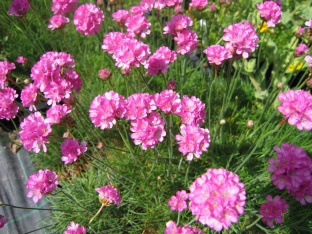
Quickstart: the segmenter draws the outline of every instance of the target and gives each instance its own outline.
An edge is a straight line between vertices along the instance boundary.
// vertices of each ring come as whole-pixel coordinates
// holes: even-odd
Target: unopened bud
[[[251,128],[250,129],[254,127],[254,121],[252,120],[247,120],[246,123],[247,128]]]
[[[98,74],[99,78],[105,81],[110,79],[111,75],[111,72],[106,68],[102,70],[99,70]]]
[[[208,63],[206,62],[204,63],[203,64],[202,66],[205,68],[208,68]]]
[[[276,88],[280,90],[283,88],[283,83],[282,82],[278,82],[276,85]]]
[[[225,119],[221,119],[219,123],[221,124],[219,125],[225,125],[226,124],[226,120]]]

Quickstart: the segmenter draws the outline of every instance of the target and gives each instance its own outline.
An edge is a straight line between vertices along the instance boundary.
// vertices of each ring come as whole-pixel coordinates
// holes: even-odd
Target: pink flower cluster
[[[46,122],[50,124],[58,124],[62,122],[68,115],[71,112],[72,108],[71,106],[66,104],[61,104],[63,105],[57,105],[50,107],[51,108],[47,110],[46,117]]]
[[[267,22],[267,26],[270,27],[275,27],[275,25],[281,22],[281,18],[282,14],[281,8],[276,2],[272,1],[265,1],[262,3],[257,4],[257,7],[260,14],[261,18]]]
[[[182,2],[183,4],[183,0],[141,0],[140,6],[146,11],[149,10],[150,12],[154,8],[158,10],[160,10],[166,7],[171,7],[171,8],[179,6]]]
[[[104,15],[102,10],[94,4],[90,3],[85,3],[87,4],[80,5],[76,11],[75,10],[73,22],[76,26],[76,30],[82,34],[87,35],[93,35],[101,30],[102,26],[101,27],[101,22],[104,21]]]
[[[37,97],[37,87],[32,83],[30,83],[30,84],[24,87],[21,92],[21,98],[22,104],[24,107],[28,107],[30,111],[35,110],[36,110],[35,103],[36,105]]]
[[[196,179],[190,186],[190,193],[188,194],[189,204],[189,209],[199,222],[212,228],[216,231],[221,231],[223,228],[228,229],[232,223],[237,223],[239,215],[243,214],[245,205],[246,195],[243,183],[240,182],[238,175],[224,169],[209,169],[206,173]]]
[[[278,107],[278,111],[285,116],[285,120],[287,120],[290,125],[295,125],[300,130],[304,129],[310,131],[312,128],[312,95],[304,90],[289,90],[278,94],[278,100],[283,103]]]
[[[0,229],[4,227],[4,225],[9,221],[2,215],[0,215]]]
[[[76,10],[78,6],[78,0],[52,0],[52,4],[51,9],[54,13],[56,15],[60,14],[63,15],[67,13],[68,13],[72,12]]]
[[[187,225],[183,226],[184,227],[177,226],[177,224],[173,221],[171,220],[166,223],[166,227],[164,231],[164,234],[203,234],[204,232],[195,227],[191,227]]]
[[[65,139],[65,140],[60,147],[62,155],[61,160],[66,164],[70,164],[76,161],[78,157],[78,156],[87,151],[87,146],[86,148],[87,143],[86,141],[82,141],[80,145],[77,139]]]
[[[199,11],[201,11],[205,9],[208,4],[208,0],[192,0],[190,4],[189,5],[193,8]]]
[[[14,102],[18,95],[14,89],[7,87],[9,88],[0,89],[0,119],[4,119],[10,120],[11,118],[15,118],[19,109],[18,105]]]
[[[22,56],[18,56],[18,59],[17,57],[16,62],[22,64],[22,65],[26,65],[28,63],[28,59]]]
[[[44,169],[46,170],[40,170],[36,173],[30,176],[26,184],[26,188],[30,190],[27,194],[27,198],[33,197],[33,201],[36,203],[42,198],[42,194],[47,194],[51,192],[55,189],[58,184],[57,177],[58,177],[56,173],[48,169]]]
[[[218,66],[222,64],[223,62],[224,61],[230,58],[232,58],[232,54],[231,53],[228,49],[223,46],[219,45],[211,45],[213,46],[209,46],[202,52],[205,53],[207,56],[208,60],[210,64],[213,64]]]
[[[150,32],[149,28],[151,24],[147,19],[146,17],[139,15],[135,15],[128,17],[125,23],[125,25],[127,28],[128,35],[132,36],[133,37],[140,37],[145,38],[147,34],[150,34]]]
[[[24,148],[28,151],[32,150],[36,153],[40,152],[39,151],[42,146],[44,152],[48,151],[47,150],[45,143],[49,143],[48,139],[49,135],[52,131],[50,124],[44,119],[40,112],[35,112],[26,117],[20,125],[21,131],[19,132],[20,138],[23,143]]]
[[[299,147],[292,145],[288,143],[282,143],[281,148],[275,146],[274,149],[276,152],[276,159],[274,158],[269,159],[270,166],[268,166],[267,170],[272,173],[271,178],[273,184],[281,190],[285,188],[291,195],[295,196],[298,201],[303,205],[307,203],[312,203],[312,183],[311,179],[312,167],[312,161],[305,151]]]
[[[187,16],[179,14],[180,15],[174,15],[163,29],[164,33],[163,31],[164,34],[169,34],[172,36],[176,36],[178,32],[180,32],[184,29],[189,29],[193,24],[193,22],[191,18]]]
[[[248,58],[251,53],[255,51],[256,47],[258,46],[257,43],[259,39],[254,28],[250,22],[246,21],[242,22],[244,23],[235,23],[231,25],[224,29],[225,34],[224,34],[222,38],[226,43],[225,47],[229,50],[230,50],[232,54],[236,54],[243,57],[244,58]]]
[[[79,224],[72,221],[71,220],[69,227],[68,225],[64,233],[65,234],[85,234],[86,232],[86,230],[84,226],[80,226]]]
[[[28,10],[31,6],[28,0],[13,0],[9,9],[9,14],[12,15],[19,17],[20,17],[26,14]]]
[[[11,63],[7,61],[0,61],[0,88],[2,89],[6,87],[7,87],[7,85],[6,81],[8,77],[9,76],[12,69],[15,69],[15,64],[13,63]]]
[[[70,19],[62,15],[55,15],[51,17],[49,21],[51,23],[48,25],[48,29],[49,28],[52,30],[56,29],[60,29],[65,26],[65,24],[69,23]]]
[[[304,43],[300,43],[295,49],[295,56],[298,57],[304,54],[308,53],[310,48],[305,44]]]
[[[110,185],[106,185],[95,189],[99,194],[99,199],[101,203],[107,206],[108,206],[114,203],[118,206],[120,206],[120,204],[122,201],[122,199],[118,192],[118,191],[115,187]]]
[[[283,223],[283,219],[282,215],[283,213],[287,213],[289,206],[285,200],[280,198],[278,195],[273,198],[271,195],[267,195],[266,198],[266,203],[262,204],[261,205],[259,214],[263,216],[261,221],[266,222],[266,223],[269,227],[273,227],[273,223],[274,221],[279,224]]]
[[[311,55],[307,55],[304,60],[309,63],[308,66],[310,68],[310,72],[312,72],[312,56]]]
[[[116,21],[118,25],[123,26],[121,27],[125,26],[125,24],[127,20],[131,15],[127,10],[120,9],[118,10],[112,14],[112,19]]]
[[[168,205],[169,205],[171,210],[178,210],[178,212],[181,212],[187,208],[186,199],[187,201],[188,195],[185,190],[181,190],[183,191],[178,191],[176,192],[176,196],[172,196],[170,200],[168,201]]]
[[[47,52],[41,56],[39,61],[32,67],[30,77],[33,79],[35,87],[41,91],[48,100],[48,105],[54,105],[62,101],[66,102],[71,100],[72,96],[72,90],[75,90],[78,94],[82,86],[82,82],[78,74],[73,70],[67,70],[67,68],[75,67],[75,62],[71,55],[64,52]],[[29,99],[33,99],[32,98],[33,93],[27,92],[27,95],[30,95]],[[27,97],[24,95],[25,99]]]

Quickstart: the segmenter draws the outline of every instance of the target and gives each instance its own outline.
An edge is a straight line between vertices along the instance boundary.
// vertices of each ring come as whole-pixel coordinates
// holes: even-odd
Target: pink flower
[[[0,215],[0,229],[4,227],[4,225],[9,221],[2,215]]]
[[[101,97],[101,94],[94,98],[90,106],[89,113],[90,118],[93,124],[103,130],[103,129],[112,128],[116,123],[116,117],[121,118],[125,117],[126,111],[125,107],[126,103],[125,98],[121,95],[112,91],[111,91],[104,93]]]
[[[31,6],[28,0],[13,0],[9,9],[9,14],[12,15],[19,17],[25,15],[28,10]]]
[[[299,26],[297,32],[296,33],[296,37],[300,38],[301,37],[305,34],[306,28],[304,27]]]
[[[213,3],[209,6],[210,12],[212,12],[212,13],[216,11],[216,5]]]
[[[183,3],[183,0],[164,0],[164,1],[168,7],[172,7],[170,8],[176,7]]]
[[[289,206],[285,200],[280,198],[281,197],[277,195],[273,199],[271,195],[267,195],[266,198],[266,203],[262,204],[261,205],[259,213],[263,216],[262,221],[267,223],[266,224],[270,227],[272,227],[274,221],[279,224],[283,223],[283,219],[282,215],[283,213],[287,213]]]
[[[180,128],[181,135],[176,135],[176,139],[179,146],[179,150],[183,155],[187,154],[187,160],[189,161],[193,160],[193,157],[200,158],[201,154],[206,151],[209,146],[210,140],[210,136],[209,131],[210,130],[201,128],[191,125],[186,125],[182,124]]]
[[[62,155],[61,160],[66,164],[70,164],[76,161],[79,155],[80,155],[87,151],[87,146],[86,148],[87,143],[86,141],[82,141],[80,145],[79,144],[78,140],[74,139],[65,139],[65,140],[60,147]]]
[[[25,86],[21,92],[21,97],[22,105],[25,107],[29,107],[29,111],[36,110],[35,104],[37,99],[37,90],[36,86],[32,83],[28,84],[30,85]]]
[[[130,96],[126,99],[126,103],[125,107],[126,111],[125,118],[128,120],[134,120],[141,119],[147,117],[148,114],[157,109],[153,96],[147,93],[135,93]]]
[[[141,0],[140,5],[140,6],[146,10],[152,11],[152,10],[154,7],[155,0]]]
[[[23,142],[24,148],[28,151],[32,150],[36,153],[40,152],[39,151],[42,146],[44,152],[48,151],[47,150],[45,143],[49,143],[48,137],[52,130],[49,123],[47,123],[45,119],[42,116],[40,112],[36,112],[32,114],[31,114],[23,120],[23,121],[20,125],[21,131],[19,132],[21,141]]]
[[[312,70],[312,56],[311,55],[307,55],[304,60],[309,63],[308,66],[310,69],[311,72]]]
[[[193,8],[199,11],[204,10],[208,4],[208,0],[192,0],[190,4],[189,5]]]
[[[10,120],[11,118],[15,118],[19,109],[18,105],[14,102],[18,95],[14,89],[7,87],[9,88],[0,89],[0,119],[4,119]]]
[[[308,53],[310,48],[305,44],[303,43],[301,43],[296,47],[295,52],[295,56],[298,57],[304,54]]]
[[[102,47],[101,48],[105,51],[103,52],[107,52],[110,54],[114,54],[119,46],[122,44],[123,44],[123,40],[127,38],[132,38],[128,35],[120,32],[109,32],[104,38]]]
[[[282,14],[281,8],[278,4],[273,1],[265,1],[265,2],[257,4],[257,7],[260,14],[261,18],[267,22],[267,26],[270,27],[275,27],[276,24],[280,23]]]
[[[167,85],[167,89],[174,90],[176,89],[176,81],[174,80],[170,80],[172,81],[168,81]]]
[[[106,68],[102,70],[100,70],[98,71],[98,75],[101,80],[108,80],[111,76],[112,75],[110,71]]]
[[[238,175],[224,169],[209,169],[206,173],[199,177],[190,185],[189,201],[189,209],[195,217],[197,221],[212,228],[216,231],[221,231],[223,228],[228,229],[232,223],[237,223],[239,215],[244,213],[244,207],[246,198],[244,184],[240,182]]]
[[[306,205],[308,203],[312,204],[312,181],[310,180],[302,182],[298,188],[287,191],[290,192],[288,193],[295,197],[297,201],[299,201],[302,205]]]
[[[42,198],[42,194],[46,194],[51,192],[55,189],[58,184],[57,177],[58,177],[56,173],[47,169],[43,170],[39,170],[36,174],[31,175],[27,181],[26,186],[26,188],[30,190],[27,194],[27,198],[33,197],[34,204],[35,203],[36,203]]]
[[[305,22],[305,25],[311,29],[312,29],[312,17],[311,19]]]
[[[85,234],[86,232],[86,230],[84,226],[79,226],[79,224],[72,221],[71,220],[69,227],[68,225],[64,233],[65,234]]]
[[[78,6],[78,0],[52,0],[52,5],[51,9],[54,13],[55,15],[59,14],[63,14],[62,15],[76,10]]]
[[[135,37],[136,36],[140,37],[145,38],[147,34],[150,34],[150,32],[149,28],[151,24],[147,19],[146,17],[139,15],[135,15],[127,18],[127,20],[125,24],[127,28],[127,31],[131,36]]]
[[[108,206],[114,203],[118,206],[120,206],[121,201],[122,201],[121,197],[118,192],[118,191],[115,187],[110,185],[108,185],[98,188],[94,189],[99,193],[99,199],[101,203],[107,206]]]
[[[134,120],[131,121],[131,127],[130,129],[133,133],[129,136],[134,140],[134,144],[137,145],[142,144],[141,147],[142,150],[146,150],[148,148],[154,148],[156,144],[163,141],[164,137],[166,136],[166,132],[164,128],[165,123],[158,112],[151,112],[151,113],[147,115],[147,117],[142,118]]]
[[[69,18],[66,17],[62,15],[55,15],[51,17],[49,21],[51,23],[48,26],[48,28],[51,28],[51,30],[57,29],[61,29],[66,24],[70,21]]]
[[[173,36],[177,36],[177,32],[181,32],[183,29],[187,29],[191,27],[193,24],[193,22],[191,18],[187,16],[179,14],[180,15],[174,15],[163,29],[164,33],[165,34],[169,34]]]
[[[17,60],[15,61],[18,63],[23,64],[21,65],[26,65],[28,63],[28,59],[22,56],[18,56]]]
[[[164,231],[164,234],[203,234],[204,232],[195,227],[191,227],[187,225],[183,226],[184,227],[177,226],[177,224],[171,220],[166,223],[166,227]]]
[[[175,113],[178,114],[182,119],[182,123],[188,125],[192,125],[200,127],[204,122],[205,117],[206,119],[205,105],[200,99],[193,96],[190,98],[186,95],[184,95],[182,99],[182,105],[181,112],[179,113]]]
[[[143,16],[144,12],[145,12],[145,8],[140,5],[136,5],[131,7],[130,7],[129,11],[130,13],[130,17],[133,16]]]
[[[176,192],[176,196],[172,196],[170,200],[168,201],[168,205],[169,205],[171,210],[178,210],[178,212],[182,212],[183,210],[187,208],[186,199],[187,201],[188,195],[185,190],[181,190],[183,191],[178,191]]]
[[[125,24],[127,20],[131,15],[130,14],[127,10],[123,10],[122,9],[118,10],[112,14],[112,18],[119,24],[117,25],[124,26],[125,26]]]
[[[179,94],[175,92],[172,90],[165,90],[160,93],[158,93],[154,94],[154,100],[156,105],[160,110],[166,114],[179,114],[181,111],[182,105],[181,100]]]
[[[62,120],[70,113],[72,109],[71,106],[70,106],[66,104],[61,104],[63,105],[57,105],[50,107],[46,114],[46,122],[50,124],[57,124],[61,123]]]
[[[232,56],[231,52],[228,49],[223,46],[217,45],[213,45],[208,47],[202,52],[208,55],[207,56],[207,57],[210,64],[221,65],[225,59],[226,60],[233,57]]]
[[[2,89],[7,86],[6,81],[12,69],[15,69],[15,64],[13,63],[11,63],[7,61],[0,61],[0,88],[2,88]]]
[[[186,54],[190,54],[195,51],[195,50],[198,45],[197,40],[198,38],[196,33],[188,29],[184,29],[180,32],[177,32],[177,36],[173,38],[177,43],[177,53],[179,53],[183,55]]]
[[[288,90],[278,95],[278,100],[283,103],[278,107],[278,111],[285,116],[285,120],[287,120],[290,125],[295,125],[300,130],[304,129],[308,131],[312,129],[312,95],[307,92],[303,90]]]
[[[101,22],[104,21],[104,15],[102,10],[94,4],[90,3],[85,3],[87,4],[80,5],[74,14],[74,18],[73,22],[76,26],[76,30],[82,34],[87,35],[93,35],[101,30],[102,26],[101,27]]]
[[[222,39],[227,42],[225,46],[225,47],[231,51],[232,51],[232,54],[236,53],[236,54],[241,56],[244,58],[248,58],[251,53],[255,51],[256,47],[258,46],[257,43],[259,39],[256,33],[254,28],[250,22],[246,21],[242,22],[244,23],[236,23],[231,25],[224,29],[225,34],[223,35]]]

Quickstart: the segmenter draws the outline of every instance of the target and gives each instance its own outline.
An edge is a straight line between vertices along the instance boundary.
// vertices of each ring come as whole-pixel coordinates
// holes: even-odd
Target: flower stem
[[[93,221],[93,219],[97,217],[105,205],[106,204],[102,204],[102,205],[96,214],[90,219],[89,224]]]

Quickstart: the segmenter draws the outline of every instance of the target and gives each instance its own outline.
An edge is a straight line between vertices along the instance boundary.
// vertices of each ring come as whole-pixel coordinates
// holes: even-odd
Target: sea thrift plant
[[[198,37],[196,33],[195,32],[188,29],[184,29],[180,32],[177,32],[177,36],[174,37],[175,42],[176,40],[177,46],[177,53],[179,53],[183,55],[186,54],[190,54],[194,52],[198,45],[197,41]]]
[[[70,164],[76,161],[80,155],[87,151],[87,146],[86,148],[87,142],[85,141],[83,141],[79,144],[78,140],[74,139],[65,139],[65,140],[60,147],[62,156],[61,159],[65,164]]]
[[[274,223],[273,224],[274,221],[279,224],[283,223],[283,219],[282,214],[287,213],[289,206],[286,201],[278,196],[278,195],[273,198],[271,195],[267,195],[266,198],[266,203],[262,204],[261,205],[259,213],[263,216],[262,221],[266,223],[269,227],[273,227]]]
[[[68,225],[64,233],[65,234],[85,234],[86,232],[86,230],[84,226],[80,226],[79,224],[74,222],[75,221],[71,221],[69,227]]]
[[[106,68],[102,70],[100,70],[98,71],[98,75],[100,79],[104,80],[108,80],[111,76],[112,75],[110,71],[108,71],[110,70]]]
[[[238,223],[238,216],[244,213],[244,208],[246,201],[246,193],[244,188],[244,184],[240,182],[238,175],[224,169],[219,169],[210,169],[204,174],[197,178],[190,186],[190,192],[188,196],[189,200],[189,209],[195,217],[197,221],[212,228],[216,231],[221,231],[223,228],[228,230],[232,223]]]
[[[46,113],[46,122],[50,124],[57,124],[61,123],[61,121],[65,119],[72,110],[71,106],[70,106],[66,104],[61,104],[63,105],[56,105],[49,108]]]
[[[165,34],[169,34],[172,36],[176,36],[177,34],[177,32],[181,32],[183,29],[187,29],[191,27],[193,24],[193,22],[191,18],[187,16],[179,14],[178,15],[174,15],[163,29],[163,33]]]
[[[282,15],[281,7],[275,2],[273,1],[265,1],[265,2],[257,4],[257,7],[260,14],[261,18],[267,22],[267,26],[270,27],[275,27],[276,24],[280,23]]]
[[[125,23],[126,28],[127,26],[127,31],[129,34],[130,35],[134,37],[136,36],[144,38],[146,37],[146,35],[150,34],[150,32],[149,28],[151,24],[152,23],[149,23],[146,17],[139,15],[136,15],[128,17]]]
[[[172,196],[168,202],[168,206],[169,205],[171,210],[178,210],[176,211],[181,212],[187,208],[186,199],[187,201],[188,195],[185,190],[181,190],[183,191],[178,191],[176,192],[176,196]]]
[[[208,0],[192,0],[190,4],[189,5],[193,8],[199,11],[204,10],[208,4]]]
[[[130,15],[129,11],[120,9],[121,10],[118,10],[112,14],[113,19],[117,22],[117,24],[123,27],[123,25],[124,27],[127,20],[131,15]]]
[[[295,49],[295,56],[298,57],[309,52],[309,48],[306,44],[302,43],[300,43]]]
[[[67,13],[72,12],[76,10],[78,6],[78,0],[52,0],[52,4],[51,9],[54,13],[55,15],[59,14],[63,15]]]
[[[208,60],[210,64],[221,65],[223,62],[224,61],[230,58],[232,58],[232,54],[231,53],[228,49],[223,46],[217,45],[213,45],[208,47],[202,52],[205,53],[207,56]]]
[[[82,34],[91,36],[100,31],[102,27],[101,22],[104,21],[104,15],[102,10],[94,4],[90,3],[85,3],[87,4],[80,5],[76,11],[75,12],[73,22],[76,26],[76,30]]]
[[[16,62],[21,64],[25,66],[26,65],[28,64],[28,59],[22,56],[18,56],[18,59],[17,57]]]
[[[13,0],[9,9],[9,14],[17,17],[21,17],[21,16],[25,15],[31,6],[28,0]]]
[[[15,64],[13,63],[11,63],[7,61],[0,61],[0,88],[2,88],[2,89],[7,86],[7,84],[6,82],[9,75],[12,69],[15,69]]]
[[[66,25],[64,24],[66,24],[70,21],[69,18],[66,17],[62,15],[55,15],[51,17],[49,21],[51,23],[48,25],[48,29],[49,28],[52,30],[56,29],[60,29]]]
[[[109,185],[106,185],[95,189],[99,194],[99,199],[102,204],[106,206],[108,206],[114,203],[115,205],[120,206],[121,201],[122,203],[122,199],[117,189],[113,186]]]
[[[30,190],[27,194],[27,198],[33,197],[33,202],[36,203],[41,199],[43,194],[47,194],[52,192],[56,187],[58,185],[57,174],[49,169],[44,169],[46,170],[40,170],[36,173],[30,176],[26,184],[26,188]]]
[[[278,107],[278,111],[285,116],[285,120],[287,120],[290,125],[294,125],[300,130],[304,129],[308,131],[312,129],[312,95],[304,90],[290,90],[283,92],[278,95],[278,99],[282,104]]]

